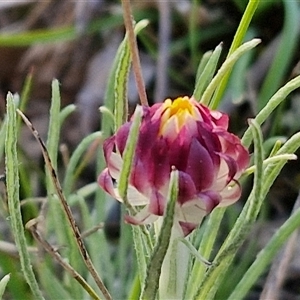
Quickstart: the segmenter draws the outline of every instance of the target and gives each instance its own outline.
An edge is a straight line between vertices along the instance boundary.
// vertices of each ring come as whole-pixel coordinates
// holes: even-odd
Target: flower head
[[[172,167],[176,168],[179,172],[179,192],[175,212],[175,222],[179,223],[183,236],[187,235],[200,224],[204,216],[211,212],[215,207],[227,206],[237,201],[240,196],[241,190],[237,180],[248,164],[249,158],[248,152],[242,145],[238,137],[228,132],[228,116],[218,111],[213,111],[197,102],[192,98],[185,96],[173,100],[169,99],[149,107],[143,107],[143,117],[139,134],[129,181],[128,200],[132,206],[141,206],[141,210],[134,216],[127,216],[126,221],[132,224],[147,224],[153,222],[163,215],[166,206],[168,189]],[[120,127],[115,134],[104,142],[104,153],[107,167],[100,175],[98,180],[101,187],[116,199],[122,202],[113,184],[113,180],[118,181],[123,162],[122,158],[131,125],[131,120]]]

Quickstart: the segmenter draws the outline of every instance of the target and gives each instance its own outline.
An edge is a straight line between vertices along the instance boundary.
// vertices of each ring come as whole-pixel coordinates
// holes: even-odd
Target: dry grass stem
[[[135,77],[137,88],[139,95],[141,104],[144,105],[148,106],[148,102],[146,92],[145,86],[141,70],[141,66],[139,56],[137,44],[136,39],[134,32],[132,14],[130,4],[130,0],[122,0],[123,11],[124,21],[126,29],[128,36],[129,48],[131,53],[132,59],[133,69]]]
[[[41,244],[42,247],[69,273],[89,294],[92,298],[96,300],[101,300],[100,299],[92,288],[78,272],[62,258],[55,248],[50,245],[46,240],[44,240],[37,229],[38,219],[33,219],[28,222],[27,221],[26,227],[31,233],[36,241]]]

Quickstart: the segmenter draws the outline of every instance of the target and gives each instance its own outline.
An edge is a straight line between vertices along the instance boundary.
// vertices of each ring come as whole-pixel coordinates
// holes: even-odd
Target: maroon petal
[[[159,128],[160,124],[160,120],[156,120],[152,121],[149,113],[144,116],[143,121],[140,128],[138,143],[137,148],[136,150],[138,155],[143,159],[143,157],[148,155],[153,145],[158,137]]]
[[[241,144],[236,144],[235,146],[236,154],[237,152],[236,159],[237,163],[241,172],[245,170],[248,167],[249,163],[249,153],[247,149]]]
[[[126,122],[128,123],[123,124],[118,130],[115,136],[115,143],[117,148],[121,155],[122,156],[124,151],[129,133],[130,129],[132,123],[130,122]]]
[[[197,104],[199,103],[195,104],[197,107],[198,111],[199,111],[202,118],[203,119],[198,121],[208,124],[212,124],[211,119],[211,117],[209,109],[205,106],[201,104]]]
[[[176,139],[171,142],[171,143],[167,145],[167,156],[169,160],[170,164],[170,166],[175,166],[177,170],[185,170],[187,165],[187,161],[189,153],[191,140],[192,137],[189,138],[188,134],[187,136],[187,130],[184,126],[176,138]]]
[[[213,161],[213,163],[216,167],[220,164],[220,160],[216,152],[221,152],[222,148],[221,144],[217,135],[212,132],[211,128],[208,127],[207,124],[198,122],[200,123],[196,124],[198,125],[198,131],[197,140],[206,148],[210,155]]]
[[[186,222],[181,222],[180,220],[179,225],[180,225],[183,232],[184,237],[188,235],[197,227],[198,227],[199,224],[190,223]]]
[[[105,160],[108,161],[114,149],[115,145],[115,136],[113,136],[109,138],[104,141],[103,145],[103,149]]]
[[[218,135],[214,133],[213,128],[208,124],[202,122],[198,122],[197,125],[198,132],[197,133],[197,138],[208,150],[212,152],[215,151],[221,151],[222,148],[219,139]]]
[[[231,184],[234,184],[231,186],[229,186],[222,190],[221,194],[222,200],[218,206],[219,207],[225,207],[230,205],[234,203],[240,198],[241,194],[241,187],[239,183],[237,181],[233,180]]]
[[[194,138],[191,143],[189,154],[187,162],[186,173],[190,175],[194,182],[196,187],[197,191],[201,191],[209,187],[213,183],[215,172],[215,167],[212,160],[210,154],[199,142],[199,141]]]
[[[224,130],[226,130],[228,129],[229,119],[228,115],[222,113],[218,111],[210,111],[210,114],[213,121],[216,126],[220,127]]]
[[[169,158],[167,155],[168,152],[168,148],[166,143],[164,139],[160,138],[155,144],[153,148],[152,149],[152,161],[151,161],[149,170],[151,174],[151,183],[152,181],[154,187],[158,189],[162,186],[163,186],[169,181],[171,168]]]
[[[105,191],[109,194],[114,198],[120,201],[120,197],[115,193],[115,190],[112,178],[110,175],[108,168],[106,168],[106,169],[102,171],[98,178],[98,183],[103,189]]]
[[[166,202],[166,198],[158,191],[154,189],[153,189],[150,197],[149,212],[150,213],[159,216],[163,216],[165,208]]]
[[[237,163],[238,167],[239,170],[243,170],[248,166],[249,162],[249,155],[248,151],[241,143],[238,137],[230,133],[225,131],[221,131],[217,130],[216,133],[219,137],[219,139],[222,145],[222,152],[225,153],[235,159]]]
[[[181,205],[182,204],[190,200],[191,199],[195,198],[196,190],[195,184],[192,179],[190,175],[181,171],[179,171],[179,188],[178,201]]]
[[[223,170],[219,170],[221,171],[220,174],[219,173],[217,179],[219,179],[219,176],[223,173],[225,173],[224,176],[226,176],[226,184],[227,184],[233,179],[236,174],[238,170],[238,166],[236,162],[233,158],[228,155],[222,153],[218,153],[218,154],[222,160],[223,159],[226,162],[228,169],[224,171]]]
[[[209,213],[217,206],[218,206],[222,199],[219,193],[211,190],[210,191],[206,191],[199,194],[198,193],[199,200],[200,198],[202,202],[205,203],[206,208],[206,212]]]
[[[131,172],[130,179],[129,183],[133,186],[140,192],[145,195],[148,195],[150,191],[151,187],[149,176],[148,168],[138,157],[134,159],[133,166]]]

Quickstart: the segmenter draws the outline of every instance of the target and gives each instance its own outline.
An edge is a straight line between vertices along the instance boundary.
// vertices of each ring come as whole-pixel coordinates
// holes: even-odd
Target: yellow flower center
[[[174,100],[172,104],[171,104],[169,108],[170,110],[170,117],[176,114],[177,114],[177,117],[179,117],[186,113],[192,114],[192,106],[187,96],[183,97],[180,97]]]
[[[165,100],[163,106],[163,111],[164,111],[162,115],[160,132],[161,134],[167,130],[167,131],[171,130],[170,125],[174,131],[178,133],[182,126],[192,118],[197,120],[197,111],[193,104],[187,96],[176,98],[173,102],[170,98]]]

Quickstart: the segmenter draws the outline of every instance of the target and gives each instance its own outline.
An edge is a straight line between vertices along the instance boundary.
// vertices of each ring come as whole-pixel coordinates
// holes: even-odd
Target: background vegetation
[[[90,296],[97,287],[81,256],[60,203],[52,173],[45,167],[41,149],[33,134],[14,113],[17,106],[26,114],[44,141],[64,194],[82,234],[92,262],[113,299],[132,299],[138,294],[139,284],[136,275],[136,264],[130,227],[119,222],[120,208],[97,187],[96,178],[103,166],[101,147],[103,141],[112,131],[112,122],[106,110],[102,108],[102,118],[98,106],[113,107],[109,78],[118,49],[125,33],[121,5],[118,1],[79,1],[13,2],[0,4],[0,106],[1,122],[0,145],[1,170],[0,233],[0,279],[0,295],[4,292],[3,299],[38,299],[42,295],[48,299],[89,299],[89,295],[77,281],[86,280],[90,287]],[[132,7],[136,21],[147,19],[150,23],[137,35],[148,98],[151,103],[193,93],[200,60],[207,51],[214,50],[222,41],[222,51],[216,67],[219,68],[226,57],[248,1],[202,1],[133,1]],[[299,1],[275,1],[260,1],[246,34],[245,41],[259,36],[261,44],[241,57],[235,66],[228,81],[219,91],[220,109],[231,116],[231,130],[241,136],[247,127],[247,118],[256,116],[275,92],[299,73]],[[288,163],[275,182],[264,202],[258,220],[228,272],[228,279],[223,281],[216,298],[227,299],[260,250],[264,247],[278,227],[290,216],[299,191],[299,162],[293,161]],[[267,268],[247,295],[247,299],[258,299],[260,295],[277,295],[279,299],[295,299],[299,296],[300,254],[296,236],[282,256],[275,259],[269,277]],[[295,89],[262,126],[265,153],[269,153],[277,139],[284,141],[299,130],[299,93]],[[244,197],[235,206],[227,210],[217,240],[216,251],[232,227],[250,191],[252,180],[244,181]],[[128,96],[131,112],[139,100],[132,75],[128,83]],[[18,222],[20,215],[13,216],[9,211],[21,204],[22,223]],[[25,225],[24,240],[17,241],[12,231],[21,230]],[[271,275],[281,273],[276,288],[271,287],[274,280]],[[17,250],[16,245],[24,248],[24,256]],[[11,192],[14,203],[9,202],[7,192]],[[28,277],[36,294],[28,287]],[[5,289],[6,279],[5,274],[11,274]],[[64,262],[74,269],[67,271]],[[28,271],[32,263],[33,272]],[[7,163],[5,167],[5,146]]]

